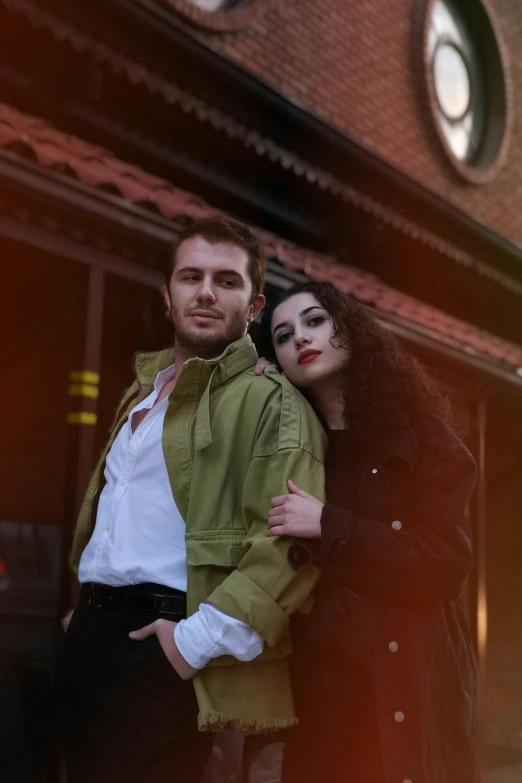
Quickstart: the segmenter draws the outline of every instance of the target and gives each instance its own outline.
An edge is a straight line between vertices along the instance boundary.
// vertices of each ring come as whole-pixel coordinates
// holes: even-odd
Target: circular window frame
[[[484,75],[488,104],[485,109],[485,127],[480,145],[469,160],[461,160],[455,156],[439,120],[439,112],[444,114],[439,102],[433,69],[433,61],[429,54],[429,37],[433,7],[437,0],[424,0],[417,6],[422,32],[421,60],[423,75],[423,96],[428,104],[431,128],[435,130],[437,139],[454,170],[468,183],[481,186],[493,180],[506,160],[512,132],[513,112],[512,86],[506,48],[500,34],[496,17],[487,0],[473,0],[474,8],[469,9],[470,0],[451,0],[458,10],[462,9],[462,15],[469,27],[470,33],[480,44],[478,54],[483,60]],[[470,74],[470,67],[463,53],[459,51]],[[470,79],[470,96],[474,92],[473,79]]]
[[[162,5],[175,12],[196,27],[218,33],[223,33],[237,31],[252,25],[258,21],[262,14],[273,4],[275,0],[246,0],[237,7],[214,11],[208,11],[197,6],[188,0],[156,0]]]
[[[432,76],[435,91],[435,95],[440,112],[443,114],[448,123],[455,124],[462,122],[473,103],[474,99],[474,89],[470,66],[464,53],[451,38],[443,36],[437,43],[433,55],[431,64]],[[464,66],[468,78],[469,92],[468,100],[465,108],[458,117],[450,117],[442,104],[440,96],[440,92],[437,86],[435,72],[436,62],[435,62],[438,51],[445,47],[450,48],[456,51],[460,58]]]

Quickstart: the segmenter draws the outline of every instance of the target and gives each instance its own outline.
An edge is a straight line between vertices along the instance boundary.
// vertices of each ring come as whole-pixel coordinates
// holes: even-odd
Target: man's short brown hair
[[[266,261],[259,237],[249,226],[228,216],[215,217],[196,220],[184,229],[178,236],[173,247],[167,272],[167,283],[169,283],[175,266],[177,253],[182,243],[193,237],[201,237],[210,244],[224,243],[233,245],[242,249],[248,254],[248,271],[252,286],[251,302],[263,291]]]

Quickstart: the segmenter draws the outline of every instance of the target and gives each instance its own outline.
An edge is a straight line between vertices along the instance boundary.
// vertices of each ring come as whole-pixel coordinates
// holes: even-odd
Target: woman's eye
[[[315,326],[317,326],[324,322],[325,319],[324,316],[314,316],[308,321],[308,325]]]
[[[277,344],[280,345],[287,341],[287,340],[290,336],[290,333],[282,333],[284,334],[280,334],[277,339]]]

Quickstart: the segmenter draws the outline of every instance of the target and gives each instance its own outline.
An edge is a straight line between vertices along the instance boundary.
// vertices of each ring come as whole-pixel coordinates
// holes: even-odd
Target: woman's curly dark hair
[[[271,329],[272,314],[278,305],[297,294],[311,293],[332,318],[335,339],[350,352],[346,368],[346,382],[344,400],[344,419],[346,427],[352,434],[352,448],[360,451],[366,449],[380,433],[396,425],[404,415],[411,417],[417,414],[434,414],[453,427],[450,402],[420,363],[401,347],[389,330],[364,306],[329,283],[309,282],[287,290],[271,303],[264,313],[260,330],[261,351],[267,359],[277,364]]]

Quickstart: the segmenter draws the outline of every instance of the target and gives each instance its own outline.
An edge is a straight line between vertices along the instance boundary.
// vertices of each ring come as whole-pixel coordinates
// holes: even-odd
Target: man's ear
[[[160,287],[159,292],[168,311],[170,309],[171,305],[169,292],[167,286],[164,284]]]
[[[258,314],[260,313],[264,306],[266,301],[264,294],[259,294],[250,305],[249,314],[251,321],[255,320]]]

